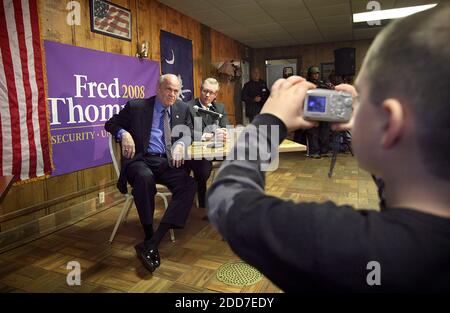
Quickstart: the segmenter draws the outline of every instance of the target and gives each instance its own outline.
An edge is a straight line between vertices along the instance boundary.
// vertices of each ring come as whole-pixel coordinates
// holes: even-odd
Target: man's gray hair
[[[181,82],[178,76],[177,76],[173,74],[164,74],[160,76],[158,82],[158,86],[159,86],[164,83],[167,79],[171,78],[171,77],[176,79],[178,82],[181,89]]]
[[[203,90],[204,85],[207,84],[217,87],[216,88],[215,92],[219,91],[220,87],[219,82],[214,78],[207,78],[202,82],[201,87]]]

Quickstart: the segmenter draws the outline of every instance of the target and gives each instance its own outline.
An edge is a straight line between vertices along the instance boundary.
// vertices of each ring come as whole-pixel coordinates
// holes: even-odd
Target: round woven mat
[[[244,262],[232,262],[223,264],[217,271],[217,279],[222,282],[229,285],[238,286],[243,286],[252,285],[260,281],[262,277],[261,273],[253,267]]]

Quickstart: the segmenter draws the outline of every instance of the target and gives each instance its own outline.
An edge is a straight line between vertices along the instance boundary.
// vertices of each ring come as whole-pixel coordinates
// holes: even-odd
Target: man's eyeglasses
[[[209,90],[205,89],[202,89],[202,94],[206,95],[210,94],[208,95],[214,95],[217,93],[214,91]]]

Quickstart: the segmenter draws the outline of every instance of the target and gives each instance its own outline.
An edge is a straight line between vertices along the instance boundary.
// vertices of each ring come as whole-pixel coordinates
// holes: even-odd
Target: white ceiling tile
[[[303,1],[308,8],[317,7],[323,7],[337,5],[342,4],[346,4],[350,1],[346,0],[303,0]]]
[[[271,0],[257,0],[257,2],[265,12],[275,18],[280,18],[291,17],[295,16],[297,18],[301,18],[310,17],[309,12],[305,6],[302,1],[296,0],[275,1]]]
[[[318,25],[320,28],[321,24],[334,25],[342,25],[352,24],[352,17],[349,15],[335,15],[337,16],[320,17],[316,18],[315,21]]]
[[[192,12],[190,16],[203,23],[204,24],[209,21],[221,20],[221,21],[225,20],[232,21],[227,15],[220,11],[216,9],[211,9],[207,11],[202,11]]]
[[[285,22],[280,22],[281,26],[282,26],[286,29],[290,30],[305,29],[317,29],[317,27],[315,23],[312,19],[304,19],[306,20],[301,20]]]
[[[275,23],[271,23],[267,24],[261,24],[251,25],[246,28],[250,31],[261,32],[273,32],[277,31],[281,32],[285,32],[285,30],[279,24]]]
[[[352,9],[352,13],[360,13],[373,10],[372,8],[368,9],[367,8],[369,1],[365,0],[353,0],[351,1]],[[381,10],[392,9],[396,0],[378,0],[379,5],[380,3],[380,8]]]
[[[183,13],[186,12],[192,12],[208,10],[211,6],[206,0],[185,1],[173,0],[160,0],[158,1],[162,3]]]
[[[285,41],[290,41],[294,40],[294,37],[292,35],[285,33],[283,34],[274,33],[270,34],[263,34],[262,37],[263,38],[269,41],[278,41],[276,40]]]
[[[335,34],[324,34],[324,37],[325,41],[331,42],[342,41],[352,40],[352,34],[350,33],[337,33]]]
[[[428,4],[436,3],[440,2],[442,3],[447,2],[449,1],[423,0],[397,0],[395,3],[395,8],[398,8],[412,6]]]
[[[307,18],[311,18],[311,16],[308,11],[300,15],[298,11],[271,11],[269,14],[274,20],[278,22],[289,21],[295,21],[301,19]]]
[[[234,29],[238,27],[239,28],[242,30],[242,26],[238,24],[234,21],[230,20],[215,20],[211,21],[206,19],[201,21],[202,23],[211,27],[211,28],[223,30]]]
[[[256,1],[252,0],[225,0],[227,1],[221,0],[205,0],[211,5],[212,5],[223,8],[228,7],[238,6],[244,4],[253,3]],[[177,0],[175,1],[182,2],[186,2],[186,0],[181,0],[183,1]],[[196,0],[191,0],[187,2],[194,2],[198,0]]]
[[[348,14],[349,16],[351,13],[350,5],[348,2],[344,4],[339,4],[321,7],[316,7],[310,8],[310,11],[314,18],[315,17],[320,17],[331,16]]]
[[[250,15],[261,15],[266,14],[264,10],[262,10],[260,6],[253,1],[251,2],[247,2],[243,1],[242,4],[234,6],[226,7],[221,7],[221,10],[225,13],[232,16],[237,15],[247,14]]]
[[[265,14],[263,15],[240,15],[238,16],[236,15],[232,17],[233,19],[244,26],[246,26],[258,24],[265,24],[272,23],[274,22],[273,18],[269,17],[269,16]]]
[[[372,38],[379,30],[352,23],[351,14],[366,11],[367,0],[181,0],[159,0],[177,10],[214,29],[251,47],[269,47],[274,44],[283,45],[288,41],[290,45],[336,41],[348,41],[354,39]],[[450,2],[450,0],[379,0],[382,9],[389,9],[393,7],[400,7],[433,2]]]
[[[297,40],[303,40],[314,39],[318,38],[319,39],[323,39],[320,33],[314,33],[307,32],[303,33],[299,33],[293,34],[294,38]]]

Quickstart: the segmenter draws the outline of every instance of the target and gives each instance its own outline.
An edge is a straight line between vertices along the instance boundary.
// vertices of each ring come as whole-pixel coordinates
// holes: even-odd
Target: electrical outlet
[[[98,194],[99,200],[99,204],[103,204],[105,201],[105,192],[103,191]]]

